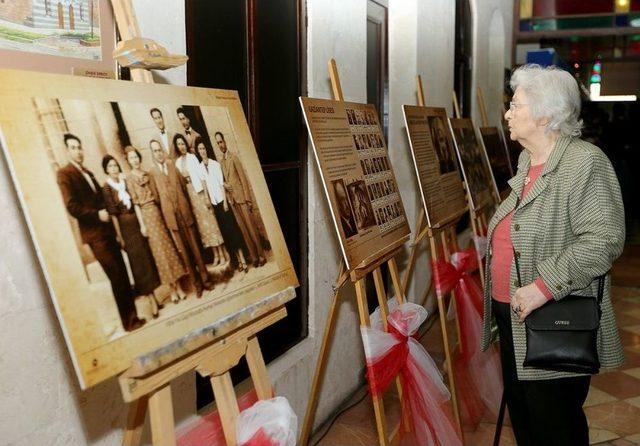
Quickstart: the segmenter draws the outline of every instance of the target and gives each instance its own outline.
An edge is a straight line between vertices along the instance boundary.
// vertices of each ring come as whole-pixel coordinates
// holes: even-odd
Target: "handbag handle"
[[[601,301],[602,303],[605,281],[606,273],[598,276],[598,280],[597,301],[600,306]],[[516,268],[518,287],[522,287],[522,282],[520,270],[519,265],[518,256],[512,242],[512,250]],[[518,196],[514,210],[511,212],[515,212],[520,202],[520,198]]]

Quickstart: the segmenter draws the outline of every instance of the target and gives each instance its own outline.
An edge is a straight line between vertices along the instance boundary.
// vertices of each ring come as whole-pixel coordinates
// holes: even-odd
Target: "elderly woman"
[[[512,192],[498,208],[489,225],[482,348],[487,349],[492,339],[494,323],[500,338],[501,355],[506,401],[518,445],[588,445],[588,426],[582,407],[589,389],[591,375],[545,370],[523,366],[526,350],[525,318],[552,298],[559,301],[571,293],[592,296],[597,296],[597,278],[610,270],[612,263],[622,252],[625,237],[624,212],[619,185],[609,160],[600,149],[579,139],[582,123],[579,119],[581,102],[577,83],[569,73],[558,69],[528,65],[515,70],[510,84],[515,93],[505,117],[508,122],[511,139],[519,141],[524,148],[519,158],[517,174],[509,182]],[[624,359],[610,298],[610,278],[606,277],[601,308],[602,314],[598,331],[598,356],[602,367],[618,367]],[[519,285],[516,263],[519,267],[521,280]]]

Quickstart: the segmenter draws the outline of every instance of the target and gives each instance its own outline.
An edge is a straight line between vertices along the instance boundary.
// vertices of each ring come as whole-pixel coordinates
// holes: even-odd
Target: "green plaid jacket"
[[[530,284],[540,275],[557,301],[569,294],[597,295],[597,277],[609,271],[613,262],[622,253],[625,237],[624,210],[618,180],[609,160],[598,147],[576,138],[560,137],[540,176],[515,211],[511,225],[511,237],[520,265],[523,284]],[[491,308],[491,238],[496,226],[516,205],[517,198],[521,195],[524,180],[530,165],[530,154],[524,149],[519,158],[517,173],[509,182],[512,192],[499,206],[489,224],[487,237],[489,241],[486,256],[486,275],[484,297],[484,319],[481,346],[485,351],[497,336]],[[598,352],[602,368],[619,367],[625,360],[611,302],[611,281],[608,273],[602,304],[602,314],[598,337]],[[526,350],[525,328],[511,311],[515,354],[518,378],[522,380],[536,380],[575,376],[575,374],[547,371],[523,366]],[[510,274],[511,296],[517,288],[515,263],[512,263]]]

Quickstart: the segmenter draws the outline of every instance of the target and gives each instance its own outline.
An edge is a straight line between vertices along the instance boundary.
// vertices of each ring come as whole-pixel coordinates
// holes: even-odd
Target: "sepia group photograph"
[[[50,286],[75,352],[80,354],[139,335],[143,345],[160,347],[174,335],[182,334],[228,316],[295,281],[295,276],[265,184],[241,109],[222,105],[188,105],[171,101],[170,95],[153,102],[108,101],[44,96],[9,101],[0,121],[4,137],[3,145],[10,159],[35,229],[34,238],[41,251],[44,270],[62,280]],[[72,288],[84,290],[79,295]]]

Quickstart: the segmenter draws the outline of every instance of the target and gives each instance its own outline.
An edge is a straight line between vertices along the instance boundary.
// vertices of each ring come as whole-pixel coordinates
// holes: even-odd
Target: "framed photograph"
[[[170,345],[219,322],[259,316],[274,308],[267,299],[298,283],[256,153],[237,92],[105,80],[0,69],[0,138],[82,388],[89,387],[128,368],[136,358]]]
[[[488,158],[481,142],[478,138],[476,134],[475,128],[471,120],[467,118],[451,118],[449,119],[454,137],[454,141],[460,164],[469,193],[472,210],[479,209],[488,204],[493,200],[494,193],[498,196],[497,188],[488,162]]]
[[[110,0],[9,0],[0,2],[0,68],[10,68],[66,74],[73,74],[74,70],[102,78],[107,73],[116,73],[116,64],[112,55],[116,42],[116,29]]]
[[[301,97],[300,100],[323,183],[347,268],[352,269],[361,265],[364,261],[408,236],[410,231],[392,167],[389,161],[386,146],[376,110],[373,105]]]
[[[504,198],[508,193],[510,187],[507,182],[513,175],[508,154],[507,149],[499,133],[498,127],[480,127],[479,130],[483,146],[488,157],[490,167],[498,189],[500,197]]]
[[[466,199],[455,151],[453,139],[446,111],[442,108],[404,105],[403,109],[407,132],[428,226],[434,228],[456,216],[467,209]]]

